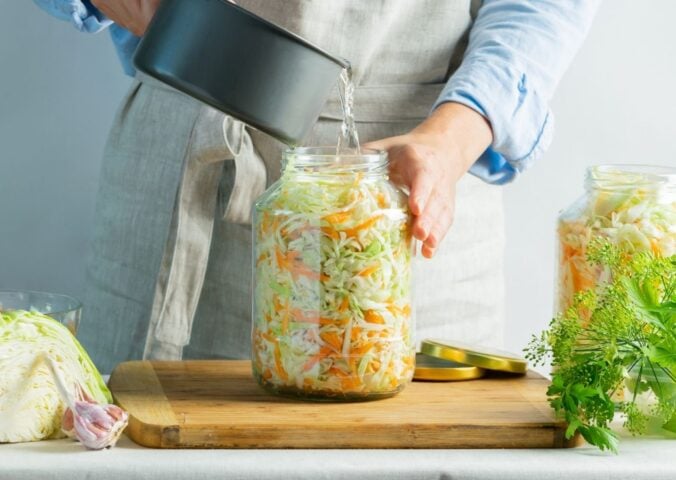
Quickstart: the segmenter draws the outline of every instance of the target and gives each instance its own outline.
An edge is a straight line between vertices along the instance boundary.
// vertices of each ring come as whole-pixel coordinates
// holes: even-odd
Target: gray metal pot
[[[134,63],[138,70],[167,84],[291,145],[299,145],[316,120],[330,92],[347,62],[331,55],[294,34],[259,17],[225,0],[163,0],[135,54]]]

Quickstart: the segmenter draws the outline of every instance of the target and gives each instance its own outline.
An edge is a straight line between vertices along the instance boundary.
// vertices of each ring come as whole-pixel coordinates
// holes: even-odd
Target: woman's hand
[[[151,20],[161,0],[91,0],[92,4],[107,17],[115,23],[128,30],[137,36],[142,36]]]
[[[461,104],[451,102],[440,105],[423,123],[407,134],[368,143],[363,147],[386,150],[390,160],[390,176],[392,180],[407,187],[410,191],[409,204],[414,217],[413,228],[413,236],[422,242],[422,254],[427,258],[431,258],[452,224],[454,215],[456,183],[492,142],[492,132],[488,121],[481,115],[472,109]]]

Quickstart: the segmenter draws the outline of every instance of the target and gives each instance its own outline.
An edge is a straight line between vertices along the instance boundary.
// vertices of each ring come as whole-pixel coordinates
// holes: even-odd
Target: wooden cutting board
[[[546,399],[547,380],[532,371],[523,377],[490,377],[472,381],[448,383],[415,382],[394,398],[360,403],[317,403],[272,396],[258,387],[251,375],[250,361],[210,361],[142,362],[121,363],[113,372],[109,383],[116,402],[131,415],[126,435],[141,445],[159,448],[504,448],[553,448],[574,446],[578,440],[566,441],[564,437],[565,423],[555,419]]]

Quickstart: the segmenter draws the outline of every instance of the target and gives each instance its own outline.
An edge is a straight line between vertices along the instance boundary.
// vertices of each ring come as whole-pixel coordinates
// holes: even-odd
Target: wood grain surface
[[[394,398],[360,403],[317,403],[273,396],[262,390],[253,380],[249,361],[222,361],[124,362],[114,370],[109,383],[116,402],[131,414],[127,433],[132,440],[144,446],[159,448],[554,448],[574,446],[579,440],[565,441],[565,423],[555,418],[546,400],[547,380],[532,371],[523,377],[496,376],[465,382],[439,383],[415,382]]]

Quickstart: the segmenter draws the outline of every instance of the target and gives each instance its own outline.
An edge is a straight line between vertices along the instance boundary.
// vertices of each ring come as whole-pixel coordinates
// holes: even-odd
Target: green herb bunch
[[[550,405],[568,422],[567,439],[579,432],[587,442],[604,450],[617,452],[618,438],[609,426],[617,410],[626,414],[625,427],[634,434],[644,433],[650,417],[660,419],[662,428],[676,433],[676,255],[666,258],[657,256],[650,252],[628,252],[602,238],[590,241],[587,252],[587,261],[603,268],[605,281],[600,281],[595,289],[578,292],[571,307],[552,320],[548,329],[539,336],[534,336],[526,349],[526,357],[534,363],[544,365],[550,358],[553,369],[552,382],[548,390]],[[651,392],[655,400],[648,409],[639,405],[637,395]],[[629,391],[627,398],[622,398],[626,384]]]

